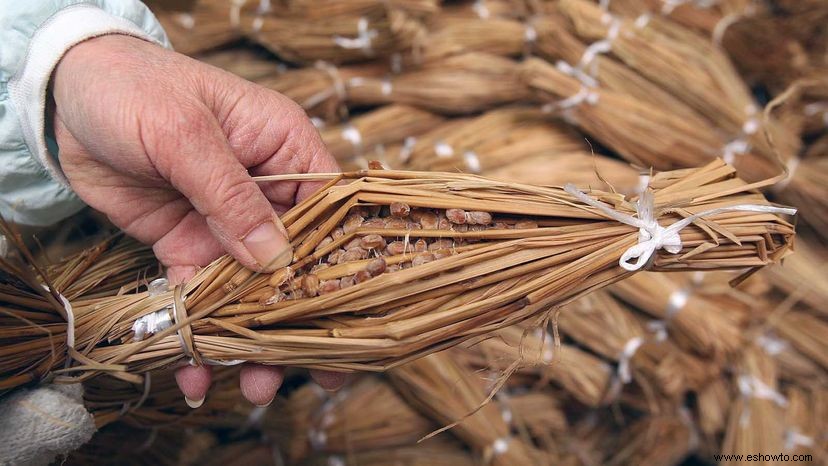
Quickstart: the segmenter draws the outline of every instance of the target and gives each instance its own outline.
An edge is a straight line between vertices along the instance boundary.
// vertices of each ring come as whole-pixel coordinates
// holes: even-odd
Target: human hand
[[[153,245],[154,254],[168,269],[168,276],[174,284],[190,279],[195,271],[226,252],[250,269],[269,271],[289,264],[293,253],[278,215],[319,187],[313,183],[277,182],[257,185],[250,175],[338,171],[337,165],[302,109],[288,98],[223,71],[139,39],[121,35],[107,35],[82,42],[69,50],[56,68],[53,79],[54,112],[53,126],[62,168],[74,191],[90,206],[106,214],[114,224],[142,242]],[[239,377],[243,395],[257,406],[269,404],[282,382],[284,368],[245,364]],[[211,381],[210,367],[187,367],[179,368],[175,377],[190,406],[202,404]],[[319,384],[328,389],[338,388],[345,380],[341,374],[310,371]]]

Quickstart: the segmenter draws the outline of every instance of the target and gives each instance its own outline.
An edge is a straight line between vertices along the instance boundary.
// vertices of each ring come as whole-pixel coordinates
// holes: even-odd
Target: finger
[[[185,398],[185,402],[192,408],[198,408],[203,404],[212,379],[212,370],[210,366],[187,366],[179,368],[175,372],[175,378],[177,383]]]
[[[284,368],[275,366],[268,366],[252,364],[245,364],[240,371],[240,386],[243,396],[252,403],[257,406],[266,406],[271,403],[283,381],[284,377]]]
[[[340,169],[335,159],[324,145],[318,132],[304,112],[297,116],[281,120],[285,124],[291,124],[283,143],[273,155],[263,163],[251,169],[251,173],[257,176],[272,175],[286,173],[324,173],[339,172]],[[259,184],[263,191],[272,202],[299,202],[310,195],[322,186],[324,182],[271,182]]]
[[[337,162],[325,146],[318,132],[302,108],[282,94],[248,83],[250,86],[240,86],[245,92],[241,96],[225,93],[226,98],[215,102],[216,111],[222,108],[233,108],[230,112],[218,112],[224,116],[221,120],[231,146],[244,166],[248,167],[253,175],[273,175],[290,173],[329,172],[340,172]],[[315,192],[323,183],[270,182],[260,184],[263,192],[272,202],[291,205]]]
[[[195,276],[197,270],[197,266],[179,265],[175,265],[167,268],[167,278],[171,286],[173,286],[185,283]]]
[[[183,217],[153,245],[153,250],[157,258],[168,268],[167,273],[168,278],[173,285],[186,282],[193,277],[198,267],[205,266],[223,254],[224,250],[222,245],[213,235],[203,216],[192,209]]]
[[[288,265],[292,259],[292,252],[285,230],[266,197],[231,151],[216,120],[206,107],[168,109],[170,116],[142,126],[142,135],[148,154],[159,172],[177,189],[182,192],[205,219],[209,228],[227,252],[249,268],[257,270],[271,270]]]
[[[324,389],[328,391],[335,391],[341,388],[345,383],[347,379],[347,374],[338,372],[315,370],[311,369],[309,372],[314,381]]]

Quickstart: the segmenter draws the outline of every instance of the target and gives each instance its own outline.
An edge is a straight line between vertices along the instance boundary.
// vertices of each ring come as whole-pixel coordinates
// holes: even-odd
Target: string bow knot
[[[610,218],[625,224],[639,229],[638,243],[625,251],[619,261],[619,265],[627,271],[636,271],[641,269],[659,249],[663,249],[672,254],[678,254],[683,248],[679,232],[698,219],[727,212],[742,211],[794,215],[797,209],[755,204],[743,204],[712,209],[697,213],[684,218],[666,227],[661,226],[656,219],[653,193],[647,190],[641,194],[635,205],[637,217],[625,214],[614,209],[610,205],[592,198],[579,190],[572,184],[567,184],[564,188],[566,192],[570,194],[582,202],[597,209]]]

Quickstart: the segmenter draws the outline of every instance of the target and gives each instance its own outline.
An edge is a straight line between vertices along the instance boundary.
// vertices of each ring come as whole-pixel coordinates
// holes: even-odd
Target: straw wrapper
[[[720,160],[702,168],[662,173],[651,179],[654,190],[633,204],[618,194],[514,184],[469,175],[372,170],[330,176],[326,186],[282,217],[295,250],[291,265],[272,274],[253,275],[227,256],[200,271],[189,283],[158,294],[143,292],[105,298],[70,301],[45,273],[3,260],[5,275],[0,291],[7,305],[0,321],[2,389],[53,376],[60,381],[77,381],[104,372],[134,382],[137,374],[189,358],[196,364],[237,364],[243,361],[344,371],[383,370],[546,312],[585,293],[621,279],[646,265],[655,270],[758,268],[778,260],[788,253],[794,233],[792,225],[775,214],[795,211],[773,207]],[[144,340],[135,336],[136,321],[149,316],[165,325],[145,329]],[[290,175],[290,179],[311,179],[319,175]]]

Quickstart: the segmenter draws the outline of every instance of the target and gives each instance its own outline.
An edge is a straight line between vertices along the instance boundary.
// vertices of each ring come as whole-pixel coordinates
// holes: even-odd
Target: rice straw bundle
[[[807,356],[828,371],[828,324],[825,320],[808,313],[799,311],[791,311],[778,318],[772,315],[768,323],[780,336],[784,338],[801,353]]]
[[[191,56],[238,41],[242,38],[242,34],[232,20],[234,13],[238,19],[237,2],[225,0],[197,0],[189,11],[173,11],[162,9],[155,11],[157,17],[174,48],[178,52]]]
[[[828,192],[826,188],[828,184],[828,156],[817,157],[810,157],[798,161],[795,169],[778,189],[777,196],[785,202],[789,202],[793,205],[802,206],[801,211],[803,220],[824,239],[828,239],[828,206],[825,201]]]
[[[388,384],[373,377],[365,377],[344,389],[345,393],[337,396],[324,404],[315,412],[311,413],[312,423],[309,435],[310,444],[313,449],[320,452],[345,454],[380,449],[413,445],[434,429],[433,424],[411,408]]]
[[[561,344],[556,350],[552,335],[537,330],[532,332],[518,326],[512,326],[498,332],[491,338],[481,341],[465,351],[454,354],[455,358],[465,366],[480,370],[507,372],[516,365],[517,371],[513,379],[520,381],[521,375],[528,374],[532,376],[532,380],[525,383],[532,384],[539,380],[542,384],[548,380],[561,387],[575,399],[588,406],[597,406],[605,402],[611,380],[611,367],[599,358],[573,345]]]
[[[644,16],[660,15],[688,28],[696,30],[706,35],[710,36],[724,15],[720,8],[728,2],[707,2],[703,0],[612,0],[609,4],[609,12],[633,18]]]
[[[394,385],[409,402],[422,412],[440,424],[455,423],[450,430],[483,457],[484,464],[504,465],[527,464],[541,464],[541,453],[520,439],[511,436],[510,427],[495,404],[480,405],[486,400],[486,394],[480,381],[475,379],[473,372],[466,370],[454,362],[446,352],[433,354],[391,370],[389,374]]]
[[[525,25],[518,21],[504,18],[487,18],[440,15],[429,23],[429,34],[422,39],[413,58],[417,62],[427,62],[466,52],[481,52],[501,56],[514,57],[529,51],[533,40],[532,32]]]
[[[719,438],[725,430],[727,423],[728,410],[733,402],[733,395],[727,379],[723,377],[713,380],[696,392],[696,402],[697,406],[696,413],[698,428],[703,441],[703,448],[708,452],[720,452]]]
[[[330,2],[317,9],[317,14],[311,17],[277,13],[261,14],[243,14],[240,25],[245,36],[268,49],[284,60],[296,63],[311,63],[322,60],[338,63],[358,62],[408,49],[426,31],[421,23],[404,12],[376,2],[369,8],[359,13],[327,14],[320,10],[326,6],[336,10],[336,3]]]
[[[700,127],[679,116],[673,114],[667,109],[609,90],[586,86],[576,78],[542,60],[529,58],[522,66],[524,79],[535,92],[538,99],[546,104],[549,111],[560,112],[566,118],[581,129],[618,153],[625,159],[640,166],[664,169],[702,164],[722,153],[727,141],[718,135],[712,127]],[[765,179],[779,172],[778,163],[750,152],[739,156],[735,162],[741,173],[749,180]]]
[[[824,317],[828,317],[828,266],[828,255],[819,243],[804,240],[797,243],[798,253],[785,260],[783,264],[768,268],[763,271],[763,275],[768,277],[773,285],[780,291],[788,296],[793,296],[796,300],[808,305],[815,312]]]
[[[363,105],[376,105],[394,103],[414,105],[448,115],[466,114],[483,111],[500,105],[527,100],[530,92],[520,80],[518,63],[505,58],[483,53],[466,53],[423,64],[421,68],[382,79],[375,78],[351,79],[346,82],[349,103]]]
[[[776,156],[765,139],[762,128],[766,124],[785,160],[792,157],[800,147],[798,138],[772,121],[763,122],[757,118],[758,108],[748,88],[724,53],[708,39],[678,25],[654,18],[643,25],[627,18],[613,18],[609,23],[603,20],[605,13],[596,5],[585,0],[560,0],[560,9],[573,23],[576,33],[585,40],[592,41],[608,40],[611,54],[692,107],[725,133],[733,141],[752,148],[767,157]]]
[[[572,152],[570,153],[544,154],[531,155],[509,163],[500,167],[483,170],[482,174],[488,177],[522,183],[541,185],[560,185],[571,183],[581,187],[592,187],[600,189],[607,189],[611,186],[620,193],[634,193],[640,184],[638,172],[628,164],[605,156],[583,152]]]
[[[333,455],[314,458],[302,464],[306,466],[329,466],[333,465],[364,466],[384,466],[388,465],[401,466],[477,466],[481,464],[473,458],[468,452],[455,443],[436,439],[431,439],[413,446],[408,446],[385,449],[360,451],[351,452],[347,455]]]
[[[330,179],[326,186],[281,217],[294,247],[292,264],[271,274],[254,275],[226,255],[198,273],[190,282],[163,293],[159,290],[66,303],[56,287],[47,292],[39,280],[52,281],[26,266],[0,261],[10,280],[0,283],[0,298],[9,303],[0,319],[0,388],[10,388],[55,375],[58,381],[79,381],[103,372],[131,382],[141,382],[140,373],[192,357],[195,363],[244,361],[345,371],[385,369],[536,316],[578,296],[623,278],[650,261],[654,270],[759,268],[787,255],[794,233],[790,224],[771,212],[792,213],[772,207],[754,188],[736,178],[732,168],[717,160],[702,168],[657,174],[642,201],[634,205],[618,194],[532,186],[493,181],[471,175],[372,170],[334,175],[286,175],[277,179]],[[617,213],[633,214],[639,208],[643,219],[671,226],[667,233],[670,254],[639,238],[640,224]],[[73,319],[74,346],[64,322]],[[78,366],[61,369],[70,360]]]
[[[456,2],[447,3],[443,5],[438,19],[451,18],[476,18],[485,20],[492,19],[506,18],[510,19],[525,18],[533,14],[539,14],[542,10],[542,6],[541,2],[518,0],[475,0],[454,3]]]
[[[379,145],[401,141],[407,137],[413,137],[437,127],[443,122],[444,118],[429,112],[407,105],[388,105],[358,116],[343,124],[334,126],[328,126],[321,129],[320,134],[324,143],[334,157],[341,161],[362,155],[366,150],[370,150]]]
[[[810,393],[803,389],[795,386],[790,386],[784,391],[788,404],[785,414],[784,424],[786,428],[785,432],[784,453],[791,455],[806,455],[810,454],[812,458],[824,458],[826,451],[820,451],[818,436],[825,433],[818,430],[814,407],[814,401]]]
[[[517,106],[494,109],[474,118],[438,127],[418,136],[407,139],[404,145],[397,150],[386,150],[384,159],[391,167],[414,170],[455,171],[477,174],[502,167],[527,157],[545,155],[552,161],[558,153],[586,152],[585,142],[574,131],[557,122],[552,121],[536,108]]]
[[[716,301],[699,296],[688,277],[679,277],[674,274],[669,276],[647,273],[642,273],[611,286],[610,292],[619,298],[663,323],[671,339],[684,350],[703,356],[720,360],[725,356],[733,353],[742,346],[741,329],[727,309],[719,306]]]
[[[687,411],[681,410],[675,414],[650,415],[638,420],[624,431],[618,442],[618,449],[606,464],[612,465],[643,464],[658,466],[669,466],[679,464],[698,447],[698,436]]]
[[[722,448],[722,454],[777,454],[783,449],[785,428],[781,421],[784,417],[784,410],[788,403],[787,399],[778,391],[777,368],[773,360],[756,347],[749,347],[743,352],[735,382],[739,390],[739,395],[730,410],[727,429]],[[766,457],[762,464],[775,464]],[[747,461],[728,463],[731,464],[747,464]]]
[[[439,0],[391,0],[387,2],[383,2],[376,0],[285,0],[286,9],[291,13],[303,17],[313,19],[343,15],[362,15],[369,14],[376,9],[378,5],[387,3],[391,8],[400,10],[412,16],[423,19],[428,17],[440,10]]]
[[[546,445],[555,443],[555,439],[567,433],[569,429],[567,418],[562,408],[559,396],[553,392],[537,390],[519,394],[499,396],[497,398],[503,410],[507,409],[517,424],[525,426],[536,441]],[[501,391],[498,395],[505,393]]]
[[[261,52],[241,47],[237,47],[224,50],[215,51],[200,55],[196,59],[225,70],[250,81],[255,81],[266,78],[279,75],[287,71],[287,67],[285,65],[265,56]]]
[[[335,394],[330,394],[317,384],[309,381],[291,393],[286,403],[285,412],[288,419],[287,426],[290,433],[289,439],[285,454],[290,464],[297,463],[311,455],[311,435],[313,431],[313,424],[316,420],[315,416],[327,402],[335,402],[343,389],[347,395],[347,386]],[[269,430],[266,426],[263,430],[267,432]]]
[[[667,341],[654,341],[635,317],[608,293],[601,291],[583,297],[564,308],[559,317],[559,326],[563,333],[594,352],[618,363],[617,390],[634,379],[640,384],[645,384],[670,397],[676,397],[691,389],[699,387],[716,373],[715,369],[685,353]]]
[[[122,423],[116,423],[100,429],[90,441],[79,449],[71,453],[60,463],[68,466],[98,464],[104,459],[109,464],[144,466],[152,465],[167,466],[181,466],[195,464],[193,456],[213,449],[218,441],[214,434],[201,430],[194,433],[186,429],[166,428],[141,428]]]
[[[235,428],[243,425],[250,414],[252,407],[241,399],[238,383],[238,370],[234,368],[217,368],[213,374],[213,388],[210,395],[199,409],[194,411],[186,404],[176,383],[172,370],[153,371],[143,384],[137,385],[112,378],[96,378],[84,383],[84,404],[95,418],[96,426],[101,427],[116,421],[147,429],[169,426],[188,427]]]
[[[560,61],[565,62],[557,66],[567,70],[566,63],[573,67],[572,73],[587,82],[593,79],[598,86],[665,109],[669,109],[672,114],[684,118],[689,126],[706,127],[710,124],[699,113],[672,94],[636,71],[608,55],[602,54],[593,55],[589,46],[576,37],[568,20],[557,11],[533,20],[529,24],[536,30],[537,38],[532,48],[537,54],[553,63]],[[590,57],[589,63],[585,63],[583,57]]]
[[[327,63],[321,62],[315,65],[317,66],[290,70],[277,75],[271,75],[255,80],[256,83],[286,95],[305,109],[307,113],[313,117],[318,117],[330,122],[338,122],[344,119],[347,114],[348,89],[345,84],[355,78],[358,82],[368,76],[383,76],[389,72],[386,66],[373,63],[339,68]]]

